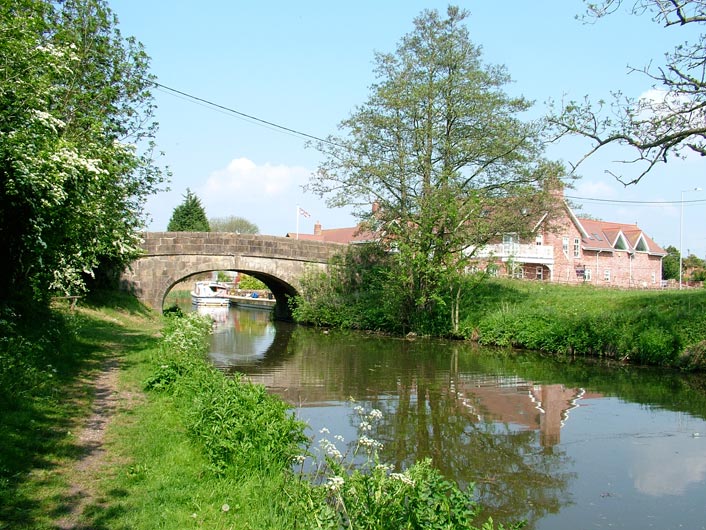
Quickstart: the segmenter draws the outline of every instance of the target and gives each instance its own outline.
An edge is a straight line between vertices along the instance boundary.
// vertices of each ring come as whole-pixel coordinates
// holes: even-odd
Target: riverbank
[[[303,452],[303,428],[289,413],[286,405],[257,385],[225,377],[206,362],[202,349],[210,324],[193,317],[169,321],[168,325],[130,298],[114,294],[102,302],[84,301],[72,312],[68,306],[15,325],[4,319],[0,406],[0,529],[96,528],[214,528],[338,528],[356,520],[355,528],[399,528],[414,520],[410,527],[440,528],[469,527],[476,514],[471,491],[462,492],[423,461],[400,474],[378,464],[374,445],[359,443],[353,446],[356,452],[370,449],[368,472],[354,472],[331,444],[320,449],[316,484],[291,471],[291,462],[297,458],[312,459]],[[444,513],[436,526],[424,526],[429,517],[437,518]],[[24,355],[15,357],[18,347]]]
[[[627,362],[680,368],[686,370],[706,370],[706,289],[656,291],[650,290],[621,290],[595,287],[591,285],[567,286],[543,282],[486,278],[481,281],[470,275],[462,283],[454,300],[440,298],[427,319],[435,324],[429,327],[437,331],[428,334],[476,341],[484,345],[528,349],[551,354],[605,357]],[[298,299],[299,304],[294,314],[298,322],[327,327],[364,329],[397,333],[411,331],[397,329],[398,322],[388,312],[384,294],[338,288],[334,282],[314,278]],[[452,324],[454,319],[458,324],[454,331]]]

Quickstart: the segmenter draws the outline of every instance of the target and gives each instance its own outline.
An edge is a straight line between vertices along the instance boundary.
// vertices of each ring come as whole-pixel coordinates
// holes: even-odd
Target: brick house
[[[501,242],[488,245],[476,251],[474,256],[479,259],[479,266],[494,263],[505,266],[499,270],[515,277],[572,284],[588,283],[598,286],[630,288],[660,288],[662,284],[662,258],[668,254],[635,224],[601,221],[579,217],[573,211],[566,201],[562,190],[555,192],[557,200],[561,202],[558,219],[553,220],[550,228],[543,218],[535,225],[532,241],[520,241],[516,234],[504,234]]]
[[[552,193],[560,205],[557,215],[549,222],[549,214],[534,222],[531,239],[522,241],[516,233],[506,233],[494,244],[489,244],[479,249],[469,248],[476,260],[475,268],[484,269],[491,264],[497,264],[496,273],[526,279],[573,284],[589,283],[598,286],[629,288],[662,288],[662,258],[668,254],[635,224],[600,221],[578,217],[566,201],[561,187]],[[378,239],[374,233],[364,231],[357,227],[324,229],[318,221],[314,228],[314,234],[298,234],[288,233],[286,237],[297,237],[301,239],[351,244],[368,242]]]

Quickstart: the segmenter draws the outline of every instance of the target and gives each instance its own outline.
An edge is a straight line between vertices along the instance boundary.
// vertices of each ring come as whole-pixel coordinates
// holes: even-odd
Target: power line
[[[237,110],[162,84],[155,81],[151,81],[153,85],[178,97],[195,102],[202,105],[255,122],[266,127],[282,131],[286,133],[320,142],[344,149],[349,150],[350,148],[323,138],[272,122]],[[633,204],[659,206],[690,204],[699,204],[706,203],[705,199],[698,200],[678,201],[645,201],[604,199],[580,197],[565,195],[566,198],[580,201],[593,202],[601,202],[611,204]]]
[[[706,199],[681,201],[682,200],[668,201],[649,201],[627,200],[616,200],[610,199],[588,198],[565,195],[566,198],[580,201],[601,202],[615,204],[631,204],[648,205],[661,206],[687,204],[697,204],[706,203]]]
[[[288,127],[266,120],[257,117],[237,110],[194,95],[182,91],[162,84],[155,81],[151,81],[155,86],[171,93],[182,97],[214,108],[255,122],[268,127],[276,129],[298,136],[324,143],[337,147],[345,147],[331,141]]]

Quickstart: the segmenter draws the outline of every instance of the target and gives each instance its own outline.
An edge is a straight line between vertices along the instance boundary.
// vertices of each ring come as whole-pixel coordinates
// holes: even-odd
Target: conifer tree
[[[200,200],[191,190],[187,188],[183,203],[177,206],[174,210],[167,228],[168,231],[195,232],[210,232],[210,226],[206,214]]]

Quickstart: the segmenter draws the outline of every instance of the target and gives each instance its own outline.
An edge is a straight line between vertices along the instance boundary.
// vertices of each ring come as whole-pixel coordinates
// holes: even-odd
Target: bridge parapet
[[[285,237],[213,232],[149,232],[143,234],[143,248],[146,256],[195,255],[241,255],[300,260],[311,262],[326,263],[335,254],[342,251],[345,245],[306,240],[299,240]]]

